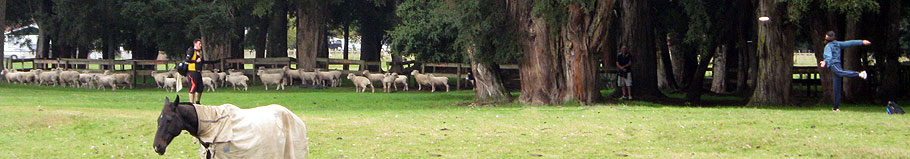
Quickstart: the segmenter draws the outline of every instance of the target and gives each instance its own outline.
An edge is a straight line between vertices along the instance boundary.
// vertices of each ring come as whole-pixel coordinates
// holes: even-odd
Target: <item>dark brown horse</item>
[[[180,102],[179,96],[172,102],[166,97],[162,111],[158,119],[158,129],[156,133],[153,146],[156,153],[163,156],[167,147],[175,137],[185,130],[200,142],[205,149],[205,158],[306,158],[308,147],[305,124],[299,117],[285,107],[278,105],[270,105],[247,109],[241,109],[233,105],[227,104],[216,106],[195,105],[187,102]]]
[[[158,127],[153,144],[155,152],[162,156],[166,151],[166,149],[170,142],[184,130],[188,132],[194,137],[198,136],[198,120],[196,110],[193,104],[188,102],[181,103],[178,95],[172,103],[167,97],[165,100],[163,109],[158,119]]]

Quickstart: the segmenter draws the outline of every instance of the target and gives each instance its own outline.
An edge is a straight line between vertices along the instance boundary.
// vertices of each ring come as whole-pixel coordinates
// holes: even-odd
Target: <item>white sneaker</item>
[[[628,100],[632,100],[632,96],[628,96],[627,98]]]
[[[867,79],[868,77],[868,73],[867,75],[866,71],[863,71],[859,73],[859,77],[861,77],[863,79]]]

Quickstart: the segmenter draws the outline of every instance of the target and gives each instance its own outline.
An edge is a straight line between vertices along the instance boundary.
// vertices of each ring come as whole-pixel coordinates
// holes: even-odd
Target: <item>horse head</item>
[[[166,97],[162,111],[159,116],[158,121],[158,127],[155,136],[153,145],[155,152],[162,156],[165,153],[166,149],[170,142],[184,130],[184,126],[185,122],[181,116],[178,107],[179,101],[179,97],[178,95],[172,103],[167,97]]]

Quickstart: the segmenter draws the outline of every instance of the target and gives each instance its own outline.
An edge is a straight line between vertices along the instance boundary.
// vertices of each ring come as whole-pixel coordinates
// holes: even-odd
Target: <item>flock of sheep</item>
[[[64,87],[68,86],[73,87],[103,89],[108,86],[113,90],[117,89],[119,84],[120,88],[132,87],[131,75],[122,73],[113,73],[109,71],[105,71],[104,73],[90,73],[86,71],[81,72],[73,71],[68,71],[60,68],[50,69],[51,70],[33,69],[25,72],[21,72],[11,69],[4,69],[0,74],[9,83],[27,84],[55,86],[59,85]]]
[[[123,73],[113,73],[109,71],[102,73],[91,73],[87,71],[77,72],[58,68],[47,70],[35,69],[25,72],[21,72],[11,69],[2,70],[1,75],[10,83],[62,86],[102,89],[109,87],[112,91],[118,88],[132,87],[131,75]],[[295,70],[286,66],[282,68],[267,68],[261,67],[255,72],[267,91],[270,84],[275,86],[275,90],[284,90],[286,85],[293,85],[295,81],[300,81],[300,84],[307,84],[320,87],[339,87],[342,82],[342,72],[337,70],[324,71],[318,68],[313,71]],[[359,74],[349,73],[345,77],[354,84],[356,92],[365,92],[367,87],[371,88],[371,92],[375,92],[374,83],[381,83],[384,92],[398,91],[399,85],[403,85],[403,90],[408,92],[408,76],[395,73],[372,73],[365,70]],[[249,78],[241,72],[231,69],[224,73],[216,69],[213,71],[205,70],[201,72],[203,84],[208,91],[214,91],[218,87],[224,87],[229,84],[236,90],[247,91]],[[158,88],[163,88],[168,92],[176,90],[178,84],[188,84],[188,79],[179,75],[175,70],[160,72],[155,70],[150,74]],[[448,77],[436,77],[431,74],[423,74],[416,70],[410,73],[418,85],[418,91],[425,86],[431,87],[431,92],[435,92],[437,86],[445,86],[449,92]]]

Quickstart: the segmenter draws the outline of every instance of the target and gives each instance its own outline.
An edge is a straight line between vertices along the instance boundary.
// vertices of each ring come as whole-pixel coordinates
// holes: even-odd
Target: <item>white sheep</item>
[[[436,85],[444,85],[446,88],[446,92],[449,92],[448,78],[449,77],[436,77],[432,74],[429,74],[428,77],[428,81],[432,88],[431,92],[435,92],[435,89]]]
[[[105,75],[97,75],[99,76],[94,76],[94,80],[97,84],[99,90],[104,88],[106,86],[110,86],[112,89],[112,91],[115,91],[117,87],[116,82],[117,79],[113,76]]]
[[[266,70],[264,70],[260,69],[257,75],[259,76],[265,88],[266,91],[269,84],[277,85],[276,86],[276,90],[283,90],[286,83],[285,76],[285,72],[275,73],[266,73]]]
[[[397,73],[385,73],[383,78],[381,80],[383,86],[384,92],[388,93],[392,87],[398,75]]]
[[[36,72],[38,76],[38,84],[41,85],[51,85],[52,82],[53,86],[57,86],[57,81],[59,74],[61,71],[58,69],[53,69],[48,71],[44,71],[39,69]]]
[[[371,82],[375,83],[379,82],[383,82],[384,77],[385,79],[385,74],[371,74],[369,70],[363,70],[362,72],[363,76],[369,78]]]
[[[409,89],[408,82],[407,83],[408,77],[405,75],[398,75],[398,76],[393,83],[393,87],[394,85],[396,92],[398,89],[398,84],[403,84],[404,86],[403,90],[406,91],[410,90]],[[393,73],[396,74],[398,73]]]
[[[18,83],[19,82],[18,79],[21,74],[20,72],[16,72],[15,70],[8,69],[4,69],[3,71],[2,69],[2,74],[8,83],[12,83],[14,82]]]
[[[311,83],[311,85],[316,85],[317,79],[317,72],[308,72],[301,69],[302,70],[298,70],[300,79],[302,84],[308,82],[306,81],[310,81]]]
[[[61,71],[59,75],[59,80],[61,84],[65,87],[67,86],[65,85],[70,85],[72,87],[77,87],[79,84],[79,77],[80,73],[76,71]]]
[[[106,70],[103,75],[105,76],[109,76],[114,77],[115,81],[115,83],[120,84],[126,84],[122,87],[125,88],[128,84],[130,87],[131,90],[133,88],[130,74],[120,73],[112,73],[111,71],[107,70]]]
[[[164,72],[153,71],[150,75],[154,78],[157,88],[162,88],[165,83],[165,79],[169,77],[170,76],[170,72]]]
[[[213,86],[215,86],[214,81],[212,78],[208,77],[204,77],[202,78],[203,84],[206,87],[208,87],[209,91],[213,92],[215,91],[215,87]]]
[[[219,87],[223,87],[225,86],[227,82],[226,81],[227,73],[223,72],[220,72],[216,73],[218,76],[218,80],[221,86]]]
[[[371,93],[375,93],[375,90],[372,84],[368,78],[361,76],[357,76],[351,73],[350,72],[347,76],[347,77],[355,86],[355,92],[365,92],[366,87],[369,86],[371,90]]]
[[[331,85],[329,86],[335,87],[337,83],[341,82],[338,80],[336,80],[336,77],[334,72],[324,72],[320,70],[322,69],[317,68],[316,70],[315,68],[317,82],[315,82],[325,87],[326,83],[325,81],[330,81],[331,83]],[[340,76],[340,71],[339,74]]]
[[[203,78],[203,80],[205,79],[205,78],[209,78],[214,86],[216,86],[222,81],[218,81],[221,79],[219,75],[216,73],[209,71],[205,71],[207,72],[202,72],[201,75]],[[205,82],[203,81],[203,83],[204,84]]]
[[[290,85],[294,85],[293,84],[294,79],[301,79],[300,74],[300,70],[296,70],[290,69],[286,66],[285,68],[286,76],[287,81],[288,79],[288,84]],[[303,83],[302,81],[301,83]]]
[[[176,88],[177,80],[178,79],[172,78],[165,78],[163,81],[163,87],[167,90],[165,91],[170,92],[172,90],[176,91],[175,86]]]
[[[228,75],[226,81],[230,82],[233,88],[236,90],[238,89],[237,87],[238,85],[243,86],[243,91],[246,91],[248,86],[246,82],[250,79],[246,76],[241,74],[236,74],[234,75]]]
[[[428,85],[429,83],[428,77],[426,74],[422,74],[417,70],[413,70],[411,73],[415,80],[418,85],[418,90],[422,90],[422,86],[424,85]]]
[[[31,70],[27,72],[19,72],[18,79],[17,78],[18,83],[26,84],[27,83],[31,83],[37,85],[38,85],[37,80],[36,81],[37,73],[35,72],[41,71],[36,69],[37,70]]]
[[[99,74],[91,73],[82,73],[84,74],[79,74],[79,82],[82,83],[80,87],[87,88],[94,88],[95,82],[96,84],[94,77],[98,75]]]

